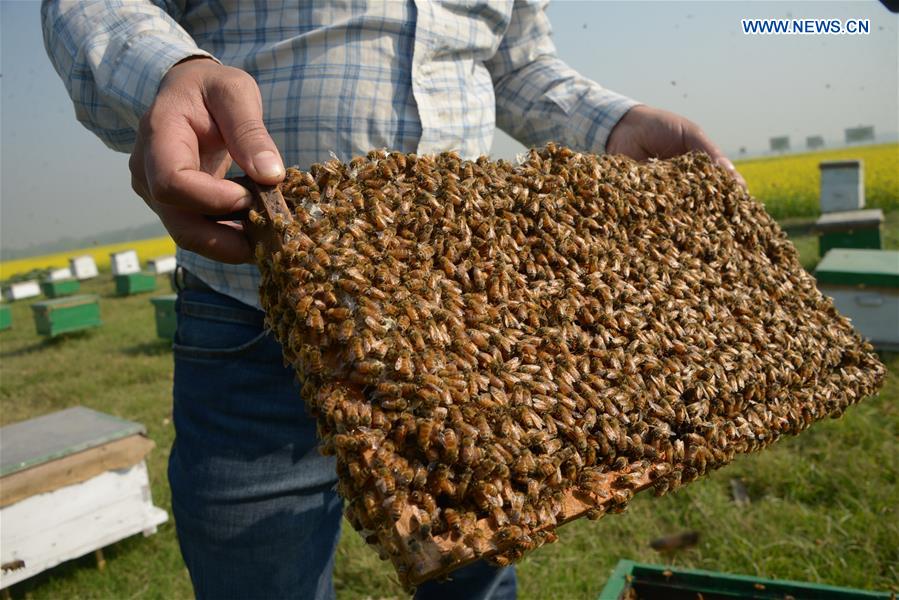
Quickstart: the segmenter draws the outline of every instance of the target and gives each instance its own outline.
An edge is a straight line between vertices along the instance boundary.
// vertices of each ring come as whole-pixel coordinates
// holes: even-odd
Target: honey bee
[[[462,530],[462,522],[459,514],[455,509],[447,508],[443,512],[443,516],[450,530],[456,534],[461,534]]]

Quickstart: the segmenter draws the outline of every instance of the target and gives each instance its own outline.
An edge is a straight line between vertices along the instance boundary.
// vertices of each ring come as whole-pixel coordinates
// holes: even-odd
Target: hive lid
[[[39,310],[49,308],[59,308],[69,306],[73,306],[91,303],[98,301],[98,296],[94,295],[78,295],[69,297],[46,300],[32,304],[32,309]]]
[[[814,228],[818,231],[840,230],[849,227],[878,227],[884,220],[883,210],[879,209],[870,209],[843,211],[834,212],[821,215],[817,220]]]
[[[175,302],[177,298],[177,294],[168,294],[150,298],[150,302],[154,305],[166,305],[171,304]]]
[[[815,272],[815,276],[820,283],[824,283],[840,285],[864,285],[895,288],[899,288],[899,251],[880,250],[844,249],[831,249],[819,264]]]
[[[1,477],[125,437],[147,432],[142,424],[126,420],[81,406],[71,408],[0,428],[0,473]]]
[[[832,169],[861,168],[862,160],[835,160],[833,161],[821,161],[819,164],[819,170]]]

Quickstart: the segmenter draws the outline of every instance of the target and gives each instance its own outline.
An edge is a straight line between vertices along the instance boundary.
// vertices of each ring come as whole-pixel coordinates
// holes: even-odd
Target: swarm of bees
[[[337,454],[339,486],[350,522],[396,566],[401,580],[409,586],[483,556],[503,566],[555,537],[554,528],[569,519],[624,510],[635,492],[648,487],[662,495],[743,454],[765,447],[784,434],[797,434],[819,419],[835,416],[879,388],[885,372],[869,344],[859,337],[801,267],[794,247],[766,212],[728,174],[700,153],[641,165],[625,157],[585,154],[551,144],[528,153],[520,163],[463,160],[454,153],[426,156],[375,151],[346,163],[334,159],[304,172],[291,168],[280,188],[293,218],[250,216],[254,223],[275,229],[282,244],[275,252],[260,245],[256,254],[264,278],[260,293],[268,324],[282,344],[285,360],[296,367],[308,408],[317,417],[323,452]]]

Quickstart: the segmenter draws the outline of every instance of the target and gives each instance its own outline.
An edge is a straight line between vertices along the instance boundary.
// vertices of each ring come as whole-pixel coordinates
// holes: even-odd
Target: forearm
[[[543,55],[494,80],[496,95],[497,125],[527,146],[537,146],[549,141],[558,141],[577,149],[600,153],[605,152],[609,134],[624,114],[638,102],[609,90],[582,76],[554,55]]]
[[[129,151],[134,142],[139,120],[153,101],[162,78],[173,65],[190,56],[210,55],[198,47],[189,35],[162,9],[149,1],[83,0],[44,0],[42,7],[42,24],[46,50],[57,72],[62,79],[74,104],[77,119],[109,146],[119,151]]]

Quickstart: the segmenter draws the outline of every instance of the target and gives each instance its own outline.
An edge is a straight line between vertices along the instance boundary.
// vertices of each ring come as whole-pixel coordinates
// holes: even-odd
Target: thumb
[[[262,102],[258,87],[250,75],[235,69],[236,74],[207,83],[205,102],[215,121],[231,156],[250,178],[259,183],[273,185],[284,179],[285,169],[280,154],[274,142],[269,135],[262,119]]]

